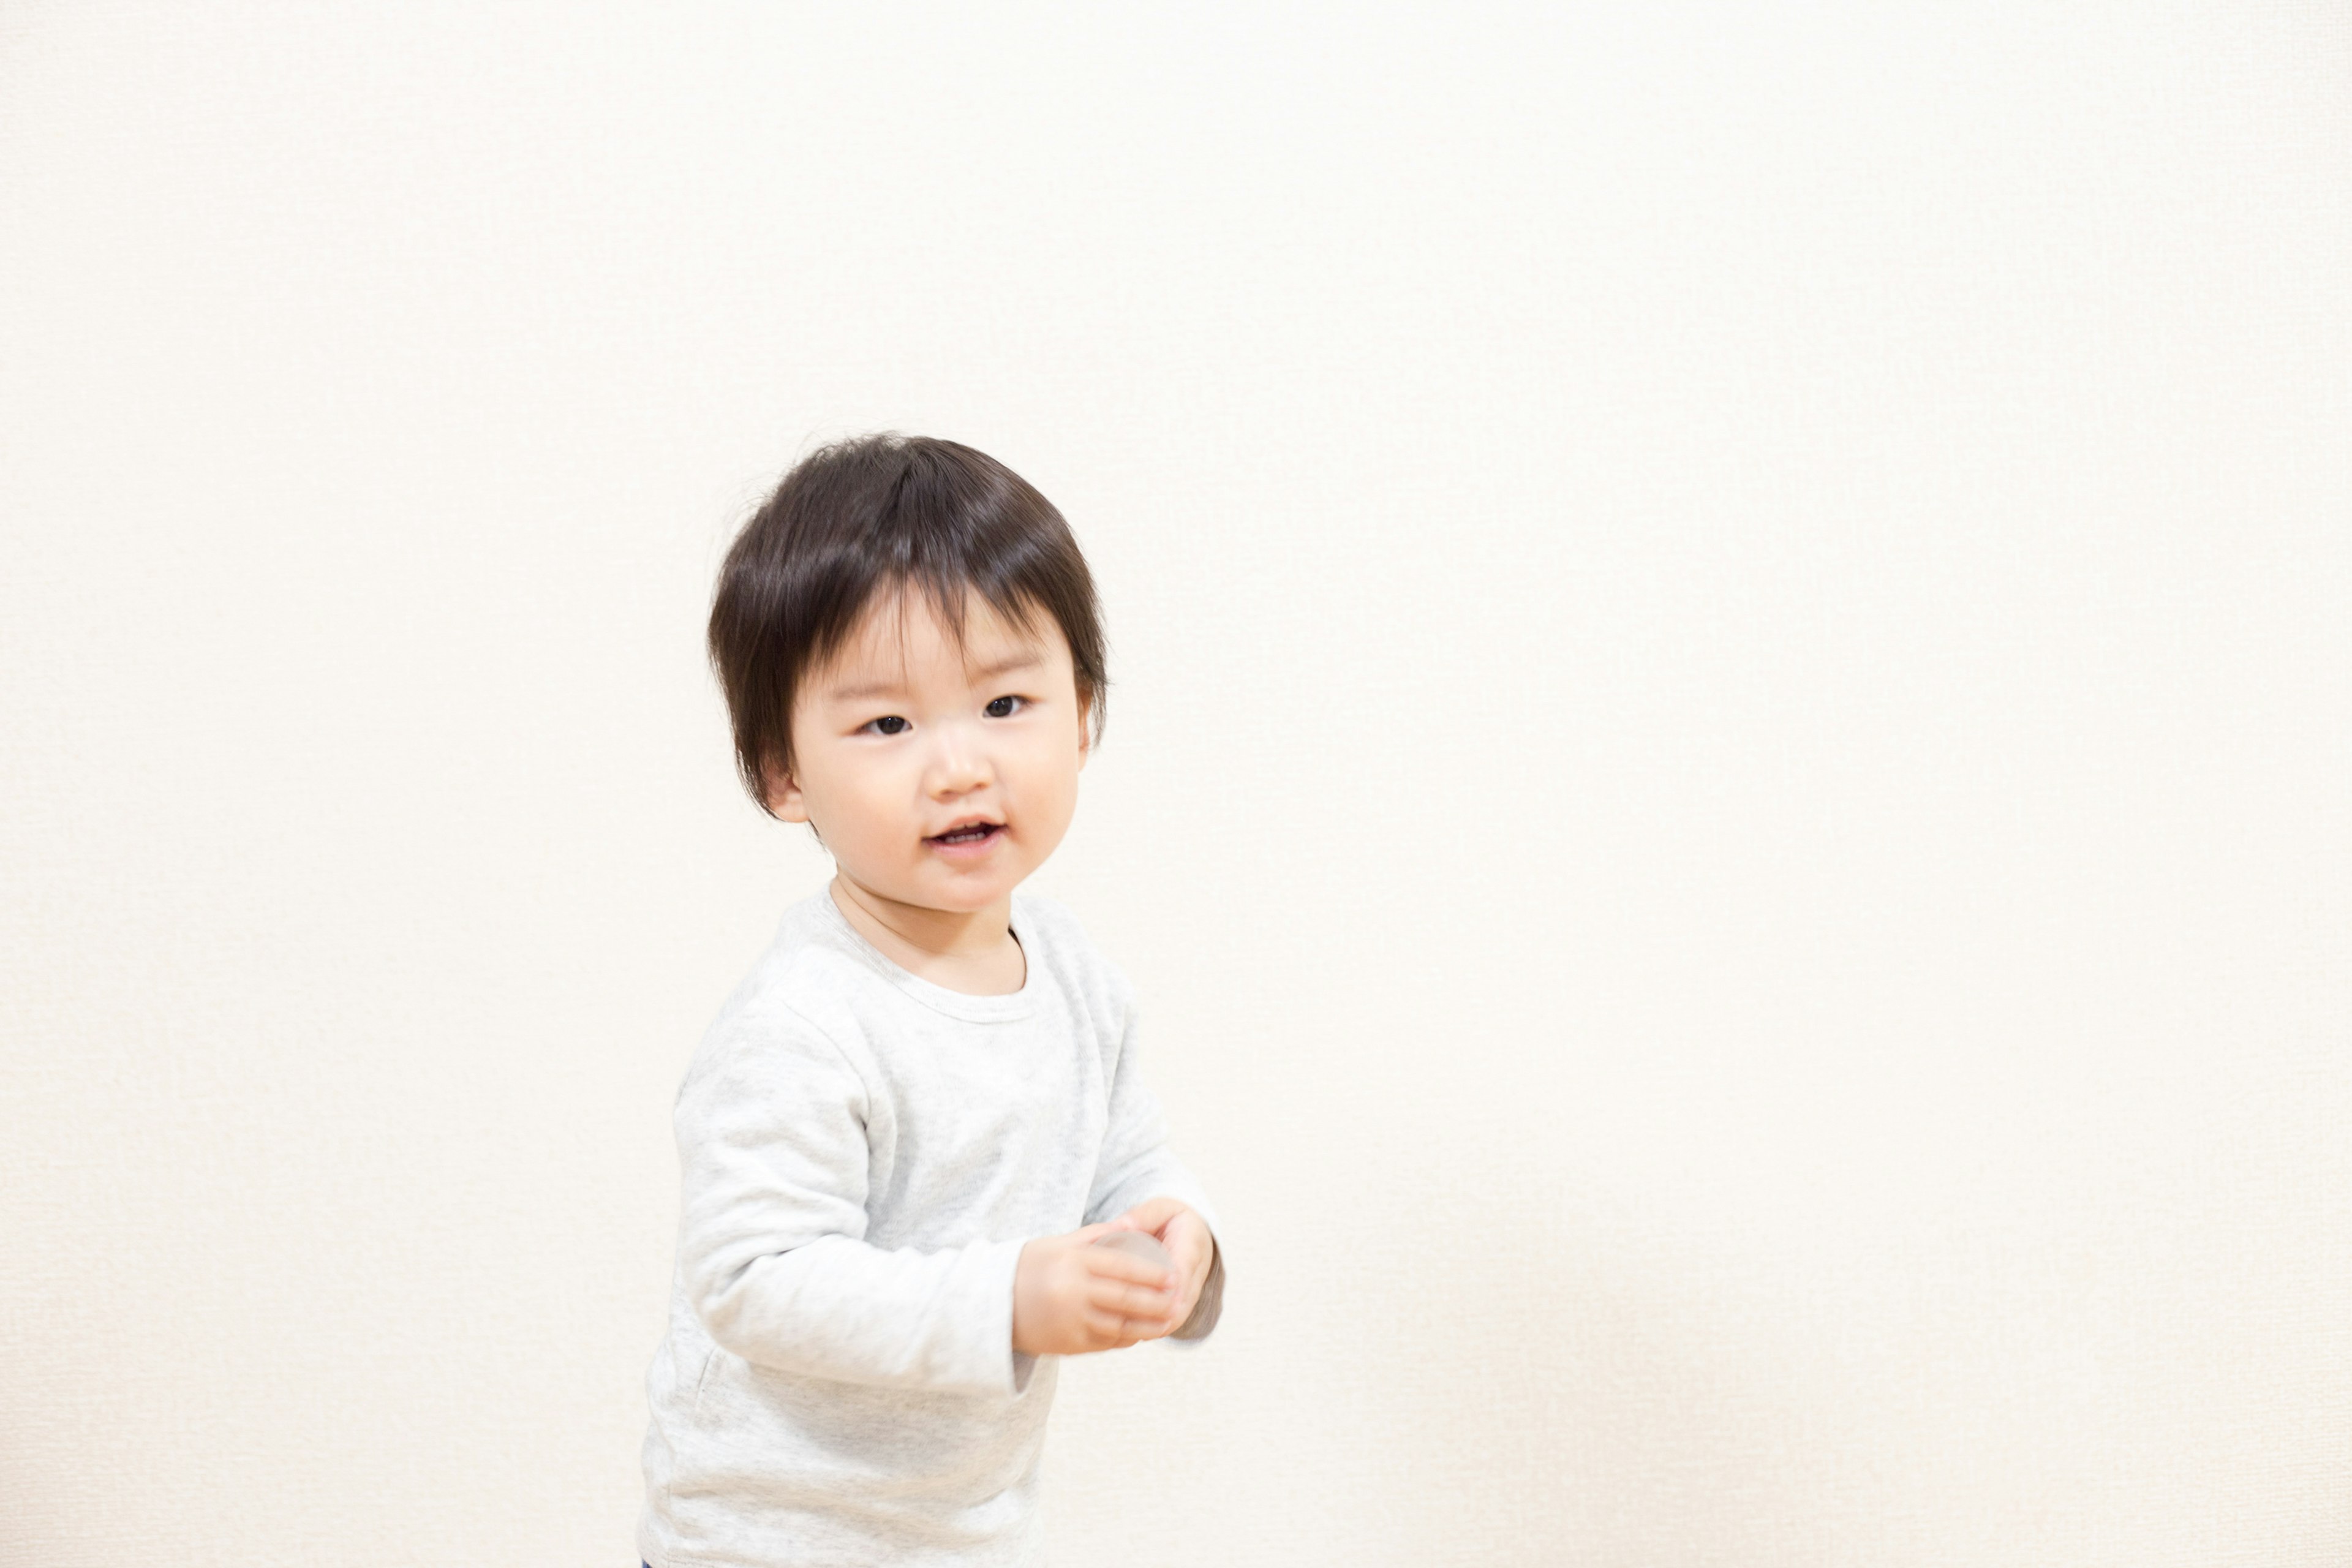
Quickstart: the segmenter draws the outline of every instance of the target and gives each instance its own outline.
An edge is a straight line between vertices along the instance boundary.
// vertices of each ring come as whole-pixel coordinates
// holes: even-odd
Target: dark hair
[[[768,810],[766,785],[774,773],[791,769],[790,718],[799,681],[839,646],[879,592],[919,589],[958,638],[962,635],[967,595],[973,591],[1014,626],[1034,633],[1041,612],[1059,628],[1072,652],[1077,691],[1099,735],[1108,679],[1098,606],[1091,575],[1065,519],[1044,496],[1003,464],[971,447],[940,439],[879,434],[838,442],[817,450],[794,465],[737,536],[720,570],[708,630],[709,652],[729,703],[739,773],[755,801]]]

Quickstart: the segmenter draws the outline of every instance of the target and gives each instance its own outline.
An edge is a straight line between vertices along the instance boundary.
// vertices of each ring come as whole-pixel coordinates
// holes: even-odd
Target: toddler
[[[670,1325],[652,1365],[641,1552],[650,1567],[1029,1563],[1039,1558],[1035,1479],[1057,1357],[1209,1332],[1222,1296],[1223,1266],[1204,1194],[1169,1151],[1163,1117],[1138,1074],[1133,992],[1063,909],[1015,890],[1061,842],[1102,717],[1106,660],[1091,576],[1063,518],[1034,488],[985,455],[947,441],[875,436],[824,448],[796,466],[735,541],[721,571],[709,631],[746,787],[772,816],[811,826],[837,867],[829,889],[790,910],[772,946],[720,1011],[688,1069],[675,1109],[684,1195]],[[1117,1230],[1148,1233],[1165,1253],[1099,1244]]]

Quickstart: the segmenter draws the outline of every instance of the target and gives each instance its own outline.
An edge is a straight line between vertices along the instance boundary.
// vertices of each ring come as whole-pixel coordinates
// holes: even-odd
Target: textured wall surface
[[[0,1556],[57,1567],[630,1563],[644,1368],[662,1323],[676,1190],[667,1104],[701,1026],[823,860],[737,796],[698,635],[712,566],[749,499],[812,439],[883,426],[954,436],[1005,458],[1071,515],[1104,580],[1118,685],[1076,833],[1039,884],[1077,909],[1146,997],[1151,1072],[1232,1226],[1227,1324],[1199,1355],[1148,1351],[1072,1364],[1046,1458],[1057,1562],[1152,1564],[2320,1565],[2352,1560],[2352,35],[2335,5],[1156,9],[18,4],[0,16]]]

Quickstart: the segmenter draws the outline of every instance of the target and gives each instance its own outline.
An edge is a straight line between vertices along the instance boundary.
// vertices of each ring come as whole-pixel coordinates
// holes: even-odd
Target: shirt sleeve
[[[1022,1241],[982,1241],[945,1251],[887,1250],[866,1243],[867,1091],[862,1079],[816,1026],[787,1009],[739,1020],[689,1070],[674,1117],[683,1173],[679,1265],[688,1297],[715,1343],[757,1365],[863,1384],[1010,1395],[1024,1386],[1032,1360],[1011,1350],[1012,1289]]]
[[[1138,1012],[1131,997],[1126,1002],[1120,1041],[1110,1078],[1108,1121],[1101,1155],[1085,1217],[1087,1224],[1108,1221],[1152,1196],[1174,1196],[1200,1214],[1211,1232],[1214,1247],[1211,1268],[1191,1318],[1171,1337],[1186,1341],[1205,1338],[1220,1315],[1225,1265],[1222,1227],[1202,1185],[1170,1150],[1168,1124],[1157,1099],[1142,1080],[1138,1062]]]

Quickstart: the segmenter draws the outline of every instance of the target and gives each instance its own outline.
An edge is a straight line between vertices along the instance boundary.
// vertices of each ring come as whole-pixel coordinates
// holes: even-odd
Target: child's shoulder
[[[761,1035],[832,1035],[856,1011],[856,995],[861,985],[872,984],[871,961],[840,916],[828,893],[821,892],[788,909],[770,943],[720,1008],[709,1032],[713,1040],[751,1031]]]
[[[1017,891],[1013,896],[1013,922],[1014,932],[1033,963],[1042,963],[1073,990],[1081,994],[1108,998],[1122,1006],[1132,1001],[1132,988],[1123,972],[1093,941],[1076,914],[1061,903],[1041,895]]]
[[[1101,957],[1076,914],[1060,902],[1045,896],[1024,890],[1013,893],[1013,926],[1017,936],[1027,945],[1035,940],[1055,947]]]

